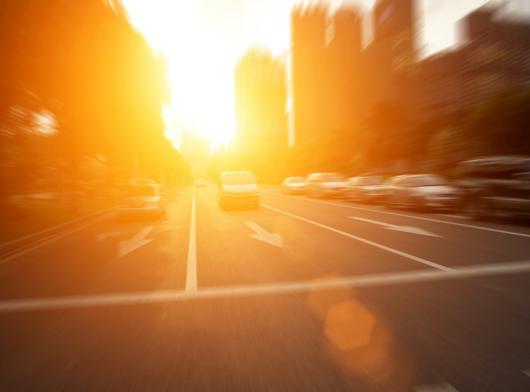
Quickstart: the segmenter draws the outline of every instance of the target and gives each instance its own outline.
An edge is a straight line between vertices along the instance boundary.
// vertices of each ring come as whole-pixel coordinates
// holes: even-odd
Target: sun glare
[[[247,49],[254,45],[264,45],[277,55],[287,48],[289,37],[289,12],[294,1],[274,0],[266,2],[249,0],[232,2],[215,0],[185,1],[163,0],[123,0],[132,22],[145,36],[152,46],[161,52],[167,61],[171,94],[171,103],[165,113],[168,137],[178,146],[183,132],[192,131],[208,139],[213,148],[229,143],[234,134],[234,69],[237,62]]]

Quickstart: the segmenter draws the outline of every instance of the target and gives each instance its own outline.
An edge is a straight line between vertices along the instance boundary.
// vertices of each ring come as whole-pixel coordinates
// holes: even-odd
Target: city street
[[[262,188],[260,209],[222,211],[217,204],[215,185],[202,187],[185,187],[169,196],[166,216],[157,220],[122,220],[113,211],[67,229],[71,231],[26,244],[0,259],[0,390],[20,391],[95,390],[166,391],[530,391],[530,226],[511,222],[477,222],[454,213],[422,213],[343,201],[284,195],[275,187]]]

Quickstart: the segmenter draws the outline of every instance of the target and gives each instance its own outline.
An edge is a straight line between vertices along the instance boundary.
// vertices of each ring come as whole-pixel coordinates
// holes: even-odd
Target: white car
[[[302,177],[288,177],[283,181],[282,185],[282,189],[283,193],[290,194],[301,194],[306,192],[307,186],[305,179]]]
[[[165,212],[165,207],[162,198],[161,186],[157,183],[149,179],[136,179],[130,181],[126,189],[126,195],[124,204],[119,207],[119,214],[123,217],[161,217]]]
[[[222,209],[226,209],[239,206],[244,207],[259,208],[260,200],[259,190],[256,179],[252,172],[248,171],[229,171],[221,173],[218,184],[218,201],[219,205]]]
[[[394,177],[388,181],[385,187],[385,197],[388,204],[395,206],[408,207],[415,208],[419,210],[432,209],[454,209],[458,203],[459,197],[459,192],[457,188],[451,185],[443,178],[436,175],[428,174],[418,174],[416,175],[402,175]]]
[[[342,176],[337,173],[312,173],[307,178],[307,189],[309,194],[314,197],[329,198],[337,198],[345,196],[346,185]]]

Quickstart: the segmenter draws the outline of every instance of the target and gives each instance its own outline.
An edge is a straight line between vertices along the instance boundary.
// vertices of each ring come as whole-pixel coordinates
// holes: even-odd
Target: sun
[[[253,0],[224,1],[216,0],[185,1],[175,0],[123,0],[131,21],[142,33],[153,47],[162,53],[166,60],[171,94],[171,103],[165,112],[166,126],[166,133],[175,146],[179,144],[183,132],[192,131],[208,140],[213,149],[230,143],[234,136],[234,70],[238,60],[250,47],[257,44],[269,47],[276,55],[287,48],[289,36],[289,13],[294,1],[276,0],[261,1]]]

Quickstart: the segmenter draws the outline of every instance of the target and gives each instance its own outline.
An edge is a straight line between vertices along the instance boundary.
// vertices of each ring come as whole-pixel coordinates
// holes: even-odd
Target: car
[[[343,176],[337,173],[312,173],[307,178],[307,188],[308,194],[314,197],[327,198],[339,198],[344,196],[346,188]]]
[[[385,200],[390,206],[414,208],[418,210],[452,210],[457,207],[459,199],[459,190],[455,187],[449,184],[447,180],[439,176],[432,174],[417,174],[413,175],[401,175],[391,178],[385,186],[384,193]]]
[[[195,182],[194,180],[195,187],[207,187],[208,185],[208,184],[207,180],[199,178],[200,179],[195,179]]]
[[[462,200],[461,207],[465,214],[474,219],[485,219],[492,216],[530,217],[530,156],[492,156],[463,161],[457,167],[457,186],[462,190]]]
[[[132,179],[127,185],[125,191],[125,199],[123,204],[119,207],[118,211],[120,216],[133,218],[137,217],[156,218],[161,217],[165,212],[165,207],[162,196],[161,185],[150,179]]]
[[[282,184],[282,192],[288,194],[302,194],[306,192],[307,185],[304,177],[287,177]]]
[[[256,179],[253,173],[249,171],[227,171],[221,173],[218,182],[218,201],[219,205],[223,210],[235,207],[242,207],[259,208],[260,204],[260,197],[259,190]]]
[[[382,199],[384,195],[384,178],[377,176],[360,176],[349,178],[346,182],[348,199],[352,201],[367,202],[376,202]]]

